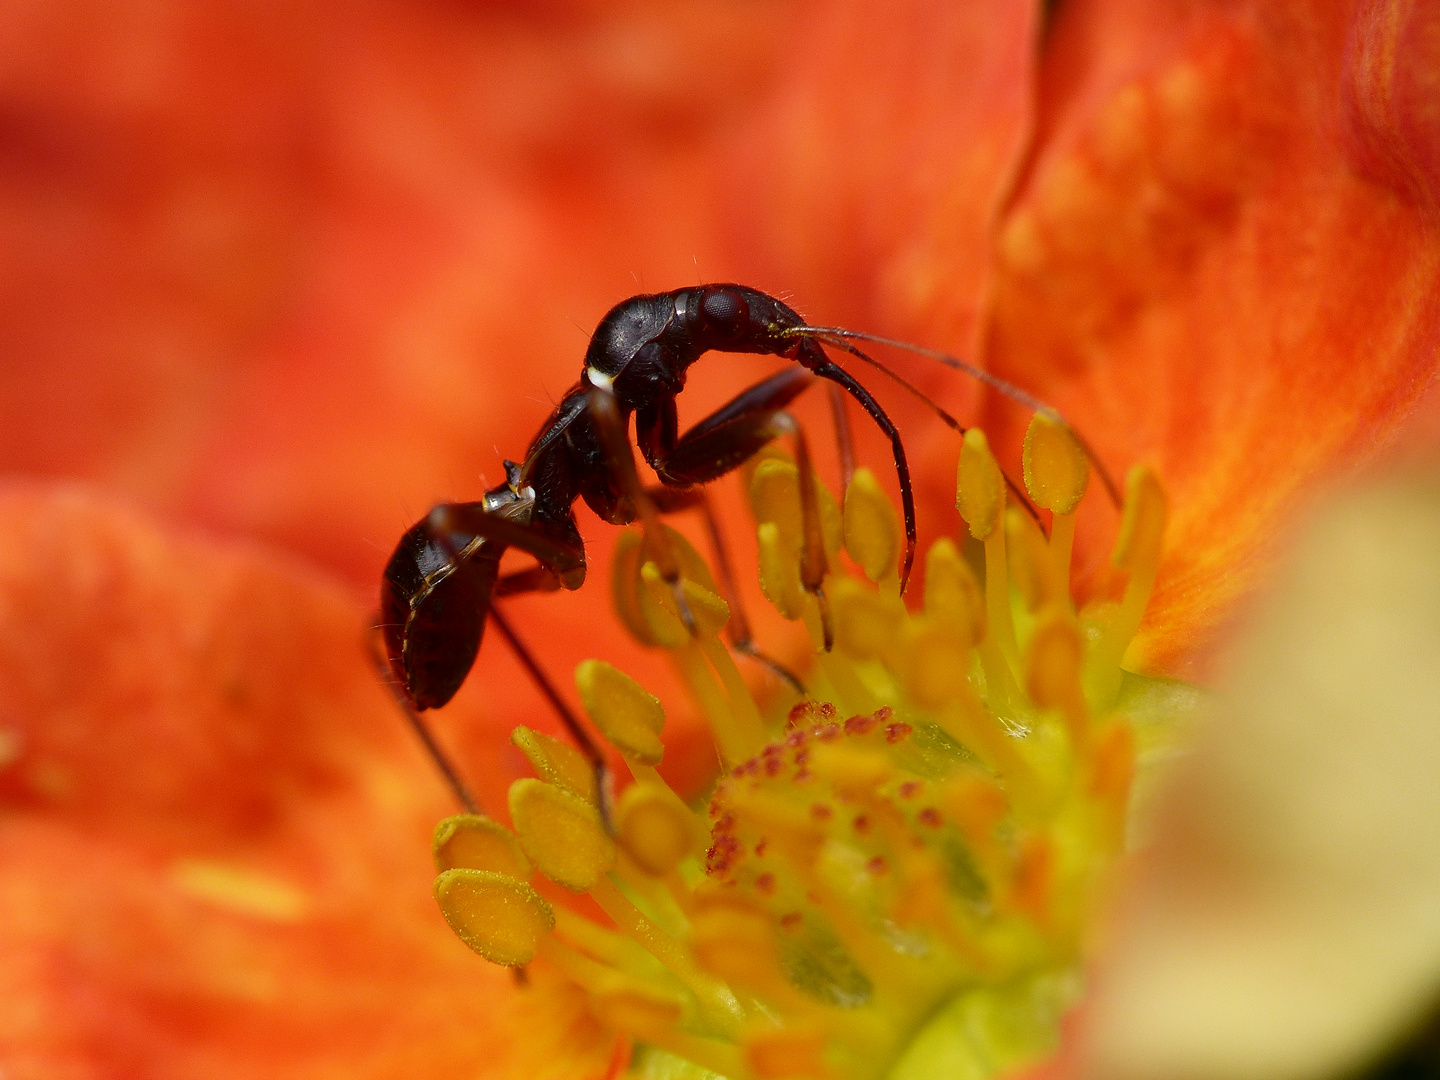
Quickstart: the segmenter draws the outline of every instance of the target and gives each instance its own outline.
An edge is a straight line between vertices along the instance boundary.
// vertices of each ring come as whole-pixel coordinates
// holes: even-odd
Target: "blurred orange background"
[[[519,456],[559,395],[577,379],[589,329],[622,297],[709,280],[736,280],[788,297],[811,321],[867,329],[970,353],[990,220],[1025,134],[1034,15],[1027,7],[915,5],[886,17],[893,32],[874,39],[861,6],[737,2],[715,4],[173,3],[8,5],[13,42],[0,67],[0,293],[8,345],[0,394],[0,471],[22,477],[87,481],[180,525],[272,543],[337,573],[370,598],[397,537],[435,501],[471,497],[502,478],[501,458]],[[615,531],[580,509],[592,570],[583,595],[515,600],[520,622],[559,679],[596,648],[592,628]],[[924,490],[923,537],[957,528],[948,493],[956,448],[910,400],[877,385],[906,433]],[[681,401],[682,421],[698,418],[777,362],[717,355],[697,368]],[[536,700],[518,670],[492,641],[476,674],[492,709]],[[977,398],[972,388],[910,356],[899,365],[963,414]],[[895,492],[887,446],[861,424],[862,456]],[[635,650],[606,633],[607,656],[644,667]],[[742,566],[753,543],[741,518],[729,515]],[[820,423],[822,399],[801,409]],[[786,632],[757,610],[772,638]]]

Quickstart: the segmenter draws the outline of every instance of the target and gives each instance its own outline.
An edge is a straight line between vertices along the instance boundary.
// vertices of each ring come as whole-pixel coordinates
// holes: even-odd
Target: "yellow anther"
[[[526,965],[533,960],[540,942],[554,926],[554,914],[548,903],[527,883],[498,872],[465,868],[447,869],[436,878],[434,892],[445,919],[457,936],[480,955],[497,964],[508,966]]]
[[[793,620],[801,618],[804,610],[797,553],[787,549],[777,524],[763,521],[757,528],[759,579],[762,592],[776,607],[785,618]]]
[[[745,1059],[754,1075],[761,1080],[798,1080],[802,1078],[824,1080],[832,1075],[823,1060],[827,1039],[823,1029],[799,1030],[793,1027],[763,1030],[752,1034],[745,1041]]]
[[[605,832],[595,807],[567,790],[538,780],[526,778],[513,783],[509,791],[509,807],[521,847],[530,860],[546,877],[575,892],[586,892],[615,865],[616,851],[614,843]]]
[[[1119,533],[1112,556],[1115,567],[1134,572],[1157,565],[1167,516],[1165,496],[1154,471],[1146,466],[1136,466],[1127,475],[1125,504]]]
[[[634,680],[609,664],[589,658],[576,667],[575,680],[587,713],[606,739],[625,756],[649,765],[656,765],[662,760],[664,747],[660,737],[665,717],[662,704]]]
[[[697,820],[669,790],[651,785],[638,783],[625,790],[614,813],[620,846],[644,871],[656,877],[664,877],[697,847]]]
[[[1052,603],[1067,600],[1053,554],[1035,523],[1028,515],[1013,507],[1007,510],[1005,517],[1008,562],[1012,579],[1019,590],[1027,608],[1033,611]]]
[[[1063,421],[1042,412],[1035,414],[1027,431],[1023,446],[1022,459],[1024,483],[1032,499],[1038,507],[1062,514],[1072,513],[1087,488],[1089,476],[1089,461],[1070,428]]]
[[[541,779],[558,785],[593,803],[597,803],[596,776],[594,766],[582,753],[569,743],[521,725],[512,730],[511,741],[522,753]]]
[[[729,618],[729,605],[713,591],[687,578],[682,580],[681,587],[689,610],[698,630],[703,634],[716,634]],[[668,628],[659,636],[668,641],[676,640],[676,631],[684,631],[687,636],[678,639],[677,644],[683,644],[689,636],[680,617],[672,585],[664,580],[655,562],[645,562],[641,568],[641,577],[647,591],[660,608],[657,620],[669,619]]]
[[[628,530],[618,536],[611,571],[612,595],[617,614],[631,635],[647,646],[675,647],[683,643],[683,637],[671,642],[662,637],[671,629],[668,618],[659,627],[652,625],[653,610],[659,606],[649,594],[640,577],[640,567],[644,564],[643,539],[638,530]]]
[[[990,449],[984,433],[977,428],[970,428],[964,436],[957,473],[957,508],[968,526],[973,537],[982,541],[990,537],[1001,522],[1001,516],[1006,500],[1006,488],[1003,475]]]
[[[926,557],[925,610],[931,621],[953,632],[966,647],[972,646],[983,638],[985,629],[985,601],[983,591],[972,570],[949,538],[941,538],[932,545]]]
[[[492,871],[520,880],[528,879],[530,867],[514,835],[500,823],[479,815],[464,814],[446,818],[437,825],[432,839],[432,853],[438,872],[459,868]]]
[[[871,581],[878,583],[896,572],[900,538],[896,512],[889,499],[870,470],[862,467],[856,470],[845,496],[843,519],[845,548]]]
[[[759,462],[751,477],[749,491],[752,508],[758,523],[772,522],[778,526],[782,540],[790,551],[798,553],[803,545],[803,530],[798,467],[791,461],[771,457]],[[833,496],[817,479],[815,486],[819,518],[826,556],[832,559],[840,549],[843,531],[840,511]]]
[[[689,633],[676,617],[669,613],[646,585],[641,575],[641,567],[650,560],[641,530],[633,529],[620,534],[612,564],[611,585],[617,612],[630,633],[644,644],[668,648],[680,647],[689,639]],[[695,582],[713,594],[716,590],[708,566],[687,539],[671,528],[662,525],[686,581]]]
[[[906,617],[904,605],[897,597],[877,594],[851,578],[840,578],[832,583],[829,594],[834,621],[836,645],[845,653],[857,659],[868,659],[892,652]]]
[[[953,633],[941,625],[916,619],[911,622],[903,644],[907,661],[905,668],[905,684],[907,695],[923,708],[938,708],[967,695],[970,651],[960,645]]]

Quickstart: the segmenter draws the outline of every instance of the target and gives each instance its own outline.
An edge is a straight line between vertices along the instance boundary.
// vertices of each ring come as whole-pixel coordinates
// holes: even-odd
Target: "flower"
[[[958,506],[983,554],[983,585],[948,537],[928,548],[923,612],[909,613],[900,598],[901,539],[896,512],[868,470],[857,470],[840,508],[820,483],[806,509],[799,467],[772,446],[747,465],[764,592],[786,617],[804,621],[821,656],[806,695],[790,708],[782,730],[765,720],[718,633],[732,615],[703,562],[679,534],[633,531],[617,552],[612,590],[627,627],[646,644],[667,649],[711,726],[724,771],[701,817],[659,777],[665,708],[630,677],[600,660],[581,664],[575,679],[593,724],[623,758],[634,780],[613,804],[580,751],[520,726],[512,737],[540,778],[518,778],[508,791],[512,832],[496,819],[471,813],[445,819],[435,831],[436,899],[455,933],[490,962],[518,968],[538,960],[548,980],[532,994],[582,993],[594,1015],[639,1045],[636,1073],[661,1076],[685,1063],[731,1077],[899,1078],[993,1074],[1036,1062],[1055,1049],[1058,1017],[1075,1001],[1095,907],[1125,836],[1137,756],[1162,748],[1186,689],[1123,673],[1119,662],[1141,619],[1161,553],[1166,507],[1153,472],[1132,471],[1114,563],[1129,575],[1123,600],[1073,610],[1067,586],[1075,513],[1088,482],[1087,458],[1066,427],[1039,413],[1025,441],[1026,488],[1053,517],[1049,539],[1007,499],[1007,488],[981,431],[967,431],[959,463]],[[661,542],[675,546],[694,635],[681,623],[678,595],[657,569]],[[546,883],[590,897],[608,919],[596,920],[536,890]],[[842,546],[876,589],[846,573],[838,557]]]
[[[339,24],[316,14],[259,19],[240,7],[36,5],[23,13],[24,45],[7,56],[3,117],[8,363],[2,391],[6,491],[0,690],[5,768],[3,967],[20,1008],[0,1022],[8,1074],[476,1071],[544,1075],[550,1031],[603,1066],[612,1049],[576,1009],[536,1029],[501,978],[479,971],[408,882],[428,875],[423,853],[406,844],[444,808],[353,645],[368,604],[282,555],[192,535],[194,525],[279,545],[370,590],[389,541],[438,494],[472,490],[473,470],[527,437],[539,419],[514,406],[546,379],[516,389],[515,360],[554,365],[551,389],[568,383],[579,346],[563,315],[589,320],[642,280],[731,276],[792,291],[811,315],[961,349],[972,339],[995,368],[1056,401],[1118,466],[1149,456],[1173,497],[1172,543],[1138,655],[1151,671],[1200,672],[1216,629],[1260,572],[1267,537],[1309,487],[1371,454],[1397,431],[1433,372],[1433,138],[1426,127],[1425,8],[1398,0],[1304,10],[1187,9],[1073,0],[1060,6],[1036,72],[1034,8],[905,10],[884,35],[853,10],[729,9],[708,30],[639,6],[558,23],[553,5],[517,16],[457,5],[370,8]],[[518,768],[471,719],[535,709],[519,677],[490,677],[446,721],[493,796]],[[946,533],[954,444],[925,434],[918,410],[901,414],[920,462],[925,537]],[[592,594],[525,609],[565,669],[564,623],[602,605]],[[1100,591],[1105,515],[1080,522],[1079,586]],[[986,402],[983,421],[1003,459],[1019,445],[1007,407]],[[24,478],[84,477],[112,494],[41,488]],[[114,491],[181,525],[177,529],[115,506]],[[964,404],[970,392],[937,377],[925,388]],[[694,386],[687,401],[719,400],[725,390]]]

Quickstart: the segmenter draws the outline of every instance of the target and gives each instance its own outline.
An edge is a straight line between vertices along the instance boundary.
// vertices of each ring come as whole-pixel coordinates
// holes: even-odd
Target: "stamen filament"
[[[739,1003],[724,984],[703,972],[686,949],[647,918],[609,880],[601,878],[592,885],[589,893],[621,931],[642,946],[678,978],[694,993],[709,1023],[718,1027],[726,1036],[733,1036],[744,1013]]]

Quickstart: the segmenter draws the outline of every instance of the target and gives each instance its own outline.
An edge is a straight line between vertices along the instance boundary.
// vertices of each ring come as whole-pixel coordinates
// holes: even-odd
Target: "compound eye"
[[[749,310],[744,298],[738,293],[730,289],[712,288],[705,291],[701,301],[701,309],[708,323],[720,333],[727,336],[736,336],[746,331],[749,323]]]

